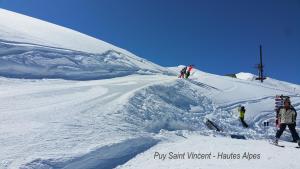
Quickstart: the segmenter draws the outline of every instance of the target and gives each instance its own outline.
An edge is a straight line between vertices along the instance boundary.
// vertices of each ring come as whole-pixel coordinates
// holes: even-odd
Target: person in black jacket
[[[187,66],[185,66],[180,72],[179,78],[184,78],[187,70]]]

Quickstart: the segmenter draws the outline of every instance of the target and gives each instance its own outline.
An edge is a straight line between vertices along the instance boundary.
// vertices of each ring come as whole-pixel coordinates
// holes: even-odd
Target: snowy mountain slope
[[[158,74],[156,73],[171,74],[167,69],[139,57],[127,51],[102,41],[69,29],[33,18],[5,10],[0,9],[0,72],[0,76],[23,78],[58,78],[79,80],[100,79],[118,77],[133,74]]]
[[[230,77],[214,75],[197,70],[194,70],[191,74],[191,83],[202,87],[202,94],[212,102],[214,110],[206,114],[206,117],[214,121],[226,131],[229,131],[234,134],[239,133],[255,139],[262,138],[272,138],[274,135],[275,115],[274,111],[275,103],[274,99],[276,95],[281,95],[281,94],[290,96],[294,107],[299,111],[300,109],[300,86],[298,85],[287,83],[268,78],[265,83],[261,83],[258,81],[236,79]],[[247,111],[245,119],[251,127],[249,130],[240,130],[241,125],[238,119],[238,114],[237,109],[240,105],[244,105]],[[269,121],[272,127],[263,127],[263,121]],[[171,69],[179,71],[182,67],[169,68]],[[286,140],[290,140],[290,137],[285,137]]]
[[[222,133],[214,132],[210,133],[206,127],[200,125],[198,129],[194,130],[190,128],[189,130],[161,131],[160,134],[165,136],[166,140],[162,141],[147,151],[138,155],[124,165],[117,167],[118,169],[153,168],[237,168],[274,168],[278,169],[291,168],[299,168],[297,161],[299,151],[294,148],[297,144],[286,142],[281,143],[288,147],[284,149],[268,144],[269,139],[273,139],[276,131],[275,127],[274,98],[276,94],[282,94],[291,96],[293,106],[299,111],[300,105],[299,85],[290,84],[269,78],[264,84],[254,81],[248,79],[244,80],[236,79],[214,75],[196,70],[192,72],[192,81],[188,81],[198,86],[197,91],[201,91],[201,95],[209,101],[205,104],[201,103],[199,108],[190,105],[189,112],[205,112],[199,116],[193,116],[198,118],[198,125],[206,118],[210,119],[223,129]],[[261,159],[234,159],[224,160],[213,157],[207,160],[191,159],[187,157],[189,152],[198,153],[211,153],[217,157],[219,153],[234,154],[238,154],[242,157],[244,153],[258,154]],[[250,129],[243,129],[238,119],[236,110],[239,105],[245,105],[247,110],[246,120],[250,125]],[[166,158],[170,157],[169,152],[174,154],[179,153],[185,153],[185,159],[167,159],[163,160],[154,154],[166,154]],[[248,140],[233,140],[228,136],[231,134],[245,135]],[[281,139],[291,142],[291,137],[289,133],[285,132]],[[265,127],[262,123],[266,121],[270,122],[270,126]],[[170,69],[179,71],[182,67]],[[298,116],[297,123],[299,124],[300,120]],[[296,130],[300,131],[299,126]]]
[[[289,90],[293,92],[296,92],[296,89],[300,90],[299,89],[299,85],[297,85],[290,83],[273,79],[269,77],[265,80],[264,79],[264,84],[267,84],[268,86],[272,86],[280,88],[280,87],[286,89],[284,90]],[[256,81],[257,76],[250,73],[241,72],[237,74],[236,75],[236,76],[238,79],[250,81]]]
[[[213,168],[225,166],[229,168],[245,168],[252,166],[259,168],[285,168],[283,163],[278,159],[276,152],[280,152],[287,159],[293,159],[287,167],[294,168],[298,167],[295,160],[298,154],[291,143],[283,142],[288,149],[282,149],[267,144],[267,140],[272,139],[275,133],[274,96],[281,94],[291,96],[293,106],[300,111],[300,86],[268,78],[264,84],[253,80],[253,75],[247,73],[241,74],[238,79],[210,74],[194,69],[189,80],[179,79],[175,76],[182,67],[164,68],[107,43],[68,29],[29,17],[0,9],[0,76],[11,77],[15,78],[0,78],[0,168],[9,169],[21,168],[26,169],[56,169],[60,168],[69,169],[98,168],[102,169],[118,167],[123,168],[192,168],[196,167]],[[206,161],[200,164],[198,160],[187,163],[185,161],[153,161],[153,151],[194,151],[198,150],[215,153],[220,152],[237,152],[250,151],[258,146],[263,157],[260,161],[252,161],[248,164],[243,161]],[[237,115],[237,108],[240,104],[247,108],[246,120],[249,125],[249,129],[242,128]],[[222,128],[222,132],[211,131],[204,123],[208,118]],[[228,138],[232,133],[246,136],[247,141],[233,140]],[[281,140],[290,141],[291,136],[285,132]],[[271,122],[269,127],[262,126],[265,121]],[[66,80],[45,79],[42,78],[62,78]],[[73,81],[69,79],[89,81]],[[29,78],[27,80],[16,78]]]
[[[109,50],[114,50],[118,51],[127,55],[133,55],[127,51],[117,47],[105,42],[70,29],[27,16],[13,12],[4,9],[0,9],[0,26],[0,39],[8,41],[20,42],[26,44],[35,44],[54,47],[61,48],[90,53],[103,53]]]
[[[287,91],[264,84],[214,75],[198,71],[192,73],[192,80],[179,79],[175,76],[151,75],[139,75],[92,81],[36,80],[24,80],[1,78],[0,83],[1,118],[0,137],[1,143],[0,168],[70,168],[74,169],[89,168],[113,168],[128,162],[124,167],[139,168],[139,165],[132,165],[132,160],[144,164],[151,157],[152,152],[162,146],[166,146],[172,142],[183,146],[181,140],[186,137],[192,144],[199,145],[198,149],[216,152],[221,146],[211,150],[203,148],[205,141],[215,135],[215,142],[223,145],[231,142],[233,150],[243,142],[222,141],[217,138],[227,137],[231,134],[243,134],[250,140],[245,143],[250,145],[246,149],[257,146],[260,142],[254,142],[250,139],[259,140],[270,139],[275,134],[274,123],[274,103],[273,99],[276,94],[289,94],[297,110],[299,110],[300,96],[295,93]],[[236,115],[236,107],[240,104],[245,104],[247,111],[246,120],[250,125],[250,129],[243,129]],[[223,132],[219,133],[210,130],[203,124],[207,117],[223,128]],[[269,146],[270,151],[263,151],[269,158],[273,158],[271,153],[277,151],[277,147]],[[265,119],[270,121],[270,127],[265,127],[261,124]],[[287,141],[291,139],[286,132],[282,138]],[[154,163],[148,167],[152,168],[162,163]],[[292,152],[288,150],[281,150],[286,154]],[[179,151],[177,146],[170,150]],[[171,163],[166,163],[162,166],[170,165],[174,169]],[[191,135],[196,135],[195,139],[190,139]],[[260,166],[261,162],[254,164]],[[260,144],[265,145],[265,140]],[[192,166],[200,163],[195,162]],[[238,165],[238,160],[234,165]],[[137,155],[137,159],[133,158]]]

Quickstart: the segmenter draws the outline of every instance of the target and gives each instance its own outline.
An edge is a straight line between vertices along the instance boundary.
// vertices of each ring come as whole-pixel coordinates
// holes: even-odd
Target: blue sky
[[[198,69],[222,75],[244,71],[257,74],[254,65],[258,63],[259,51],[259,44],[262,44],[267,75],[279,79],[300,84],[300,0],[0,0],[0,7],[71,28],[128,50],[138,55],[163,66],[174,66],[182,64],[194,64]]]

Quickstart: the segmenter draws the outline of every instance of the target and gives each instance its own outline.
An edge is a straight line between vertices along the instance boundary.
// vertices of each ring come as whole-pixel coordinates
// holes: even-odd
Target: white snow
[[[176,75],[183,66],[168,68],[164,68],[107,43],[68,29],[29,17],[0,9],[0,77],[0,92],[0,169],[55,169],[62,168],[66,169],[119,168],[269,168],[277,169],[290,168],[299,168],[297,161],[299,150],[294,148],[295,143],[290,143],[291,137],[289,133],[285,132],[279,144],[285,144],[285,148],[276,147],[268,143],[274,136],[276,131],[275,126],[274,99],[276,95],[289,95],[296,110],[300,111],[300,86],[269,78],[263,83],[254,80],[254,75],[247,73],[239,73],[236,78],[227,77],[211,74],[195,69],[191,73],[190,79],[178,79]],[[191,152],[240,154],[247,152],[260,155],[260,159],[220,160],[216,159],[196,160],[183,159],[179,160],[164,160],[154,159],[155,152],[164,153],[172,152],[177,153]],[[241,104],[246,107],[246,121],[249,125],[249,129],[243,128],[238,118],[237,109]],[[204,123],[208,118],[221,128],[222,132],[211,131]],[[247,140],[234,140],[229,137],[233,134],[244,135]],[[269,127],[262,126],[265,121],[270,123]],[[297,124],[300,120],[298,115]]]
[[[64,27],[5,10],[0,8],[0,75],[6,77],[29,78],[58,78],[78,80],[104,79],[129,75],[134,74],[171,74],[167,69],[139,57],[127,51],[102,41]]]
[[[118,51],[127,55],[132,55],[132,54],[124,50],[105,42],[70,29],[27,16],[13,12],[0,8],[0,39],[10,41],[19,42],[23,44],[33,44],[73,50],[91,53],[103,53],[109,50],[114,50]]]
[[[241,72],[237,74],[236,73],[236,77],[239,79],[251,81],[255,80],[256,77],[258,77],[250,73]]]
[[[199,161],[151,161],[153,151],[187,151],[198,150],[215,153],[221,151],[224,146],[236,153],[247,151],[254,153],[261,153],[264,158],[247,163],[258,167],[262,166],[282,168],[280,162],[276,162],[277,157],[273,153],[278,151],[278,147],[269,145],[266,140],[272,139],[275,133],[274,120],[274,95],[279,94],[289,94],[297,110],[300,109],[300,96],[286,88],[286,91],[256,82],[246,82],[242,80],[214,75],[195,70],[190,80],[179,79],[175,76],[151,75],[137,75],[103,80],[87,81],[47,80],[24,80],[1,78],[0,83],[1,118],[0,137],[1,143],[0,168],[112,168],[125,163],[124,168],[140,168],[143,164],[150,168],[155,168],[161,164],[162,168],[180,168],[184,166],[190,168],[199,165]],[[241,104],[245,105],[247,110],[246,119],[251,129],[243,129],[236,115],[236,108]],[[213,168],[228,163],[229,167],[241,166],[247,168],[242,160],[228,161],[222,160],[211,166],[212,161],[205,161],[202,167]],[[203,124],[206,118],[210,119],[223,129],[222,133],[211,131]],[[287,158],[296,156],[298,152],[292,149],[293,144],[284,142],[289,148],[282,149],[282,154],[286,154]],[[227,138],[231,134],[246,135],[247,141],[237,141]],[[289,133],[285,133],[282,139],[287,141],[291,139]],[[262,121],[270,121],[270,127],[264,127]],[[287,166],[296,165],[292,160]],[[242,143],[248,146],[240,149]],[[207,145],[210,140],[216,143]],[[254,147],[263,147],[252,151]],[[186,141],[181,140],[186,137]]]
[[[13,80],[2,78],[0,83],[1,93],[1,109],[0,138],[1,142],[0,167],[18,168],[22,164],[30,163],[25,168],[31,167],[35,168],[39,166],[60,166],[60,160],[68,161],[75,157],[87,154],[91,151],[99,151],[99,153],[105,153],[99,148],[121,142],[126,145],[126,141],[131,145],[129,139],[140,140],[147,140],[148,144],[141,142],[142,146],[146,146],[155,142],[153,138],[146,139],[150,134],[144,132],[133,124],[126,122],[132,114],[126,115],[128,113],[122,108],[128,101],[134,92],[153,83],[157,83],[157,79],[162,83],[170,81],[170,77],[142,76],[133,76],[129,77],[119,78],[109,80],[93,81],[85,81],[43,80]],[[121,150],[112,148],[108,153]],[[63,167],[68,166],[70,162],[64,162]],[[41,161],[46,160],[45,164]],[[36,164],[38,160],[40,163]]]
[[[224,77],[205,73],[197,70],[192,71],[192,79],[191,83],[196,85],[201,88],[204,96],[213,102],[196,106],[191,106],[190,113],[200,112],[206,112],[201,115],[197,116],[199,124],[205,117],[210,119],[223,129],[223,133],[213,132],[210,133],[206,127],[202,126],[195,130],[177,130],[172,132],[163,130],[159,133],[164,139],[157,145],[145,152],[138,155],[133,159],[121,166],[117,167],[118,169],[157,168],[179,168],[203,168],[207,169],[224,168],[240,168],[244,169],[257,168],[274,168],[278,169],[291,168],[299,168],[298,159],[299,150],[294,148],[296,144],[285,141],[291,141],[291,137],[289,132],[285,132],[280,143],[286,146],[285,148],[276,147],[267,143],[274,139],[275,129],[274,97],[278,94],[282,94],[291,96],[293,104],[298,111],[300,110],[300,94],[293,91],[299,91],[299,85],[295,85],[275,80],[269,78],[262,84],[256,81],[241,80],[228,77]],[[246,120],[250,127],[249,129],[243,129],[238,119],[237,108],[239,105],[243,105],[247,108]],[[211,159],[188,159],[188,153],[213,153]],[[240,155],[240,159],[217,159],[219,153],[232,154]],[[230,134],[246,135],[247,140],[236,140],[230,138]],[[178,152],[180,154],[185,153],[185,159],[168,159]],[[247,159],[243,158],[244,153],[261,157],[258,159]],[[159,156],[155,156],[156,153],[160,154],[166,154],[166,160],[159,159]],[[264,121],[270,121],[270,127],[262,126]],[[182,67],[170,69],[179,71]],[[300,121],[298,116],[297,124]]]
[[[286,148],[275,147],[266,141],[250,140],[251,141],[240,140],[236,140],[228,138],[211,137],[195,135],[196,134],[188,134],[186,138],[173,136],[174,141],[168,141],[162,142],[144,153],[140,154],[135,158],[124,165],[116,168],[119,169],[137,169],[141,168],[146,169],[160,168],[181,169],[193,169],[197,168],[212,169],[222,168],[227,169],[240,169],[281,168],[279,169],[289,168],[298,169],[299,167],[298,161],[299,157],[299,150],[294,148],[296,146],[291,143],[286,143]],[[201,155],[195,157],[191,156],[192,153]],[[185,154],[178,158],[177,154]],[[167,157],[163,160],[163,153]]]

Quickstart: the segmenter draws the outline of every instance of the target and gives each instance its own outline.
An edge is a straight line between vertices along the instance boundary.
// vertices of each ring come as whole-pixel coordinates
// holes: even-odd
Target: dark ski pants
[[[187,72],[185,76],[186,79],[188,79],[190,75],[190,72]]]
[[[184,78],[185,73],[181,73],[179,77],[180,78]]]
[[[245,122],[243,118],[240,118],[241,121],[244,127],[248,128],[248,124]]]
[[[280,124],[280,127],[276,134],[276,138],[279,139],[286,128],[288,126],[289,129],[293,138],[293,140],[297,141],[298,139],[299,141],[299,136],[295,128],[297,126],[294,124]]]

